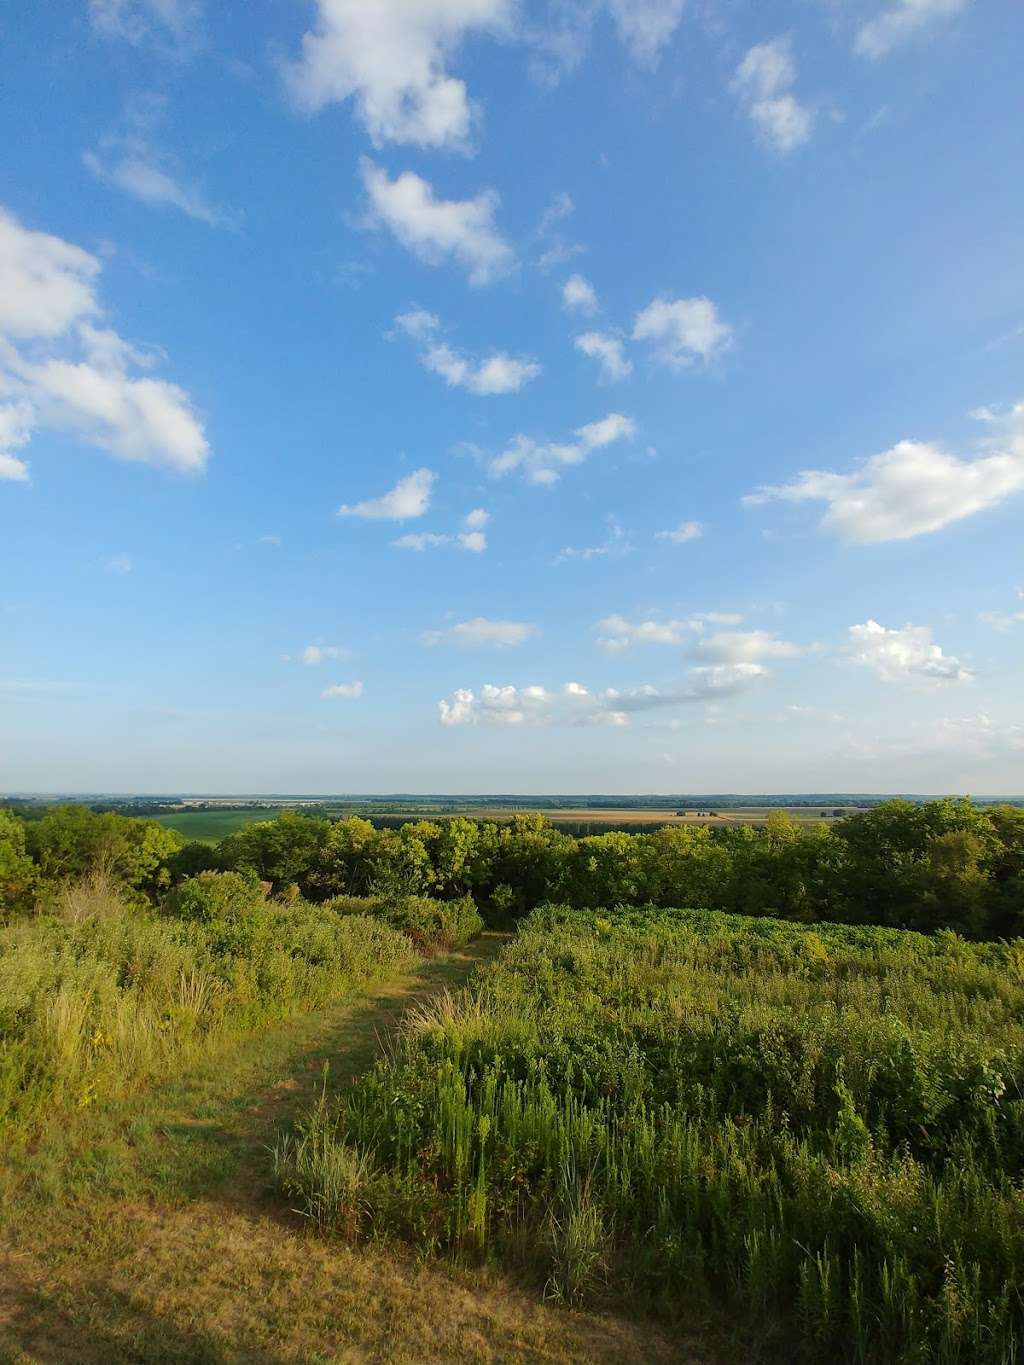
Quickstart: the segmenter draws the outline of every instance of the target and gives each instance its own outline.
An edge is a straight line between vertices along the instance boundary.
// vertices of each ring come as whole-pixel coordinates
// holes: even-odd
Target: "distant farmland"
[[[267,807],[256,809],[196,810],[150,817],[159,823],[180,833],[186,840],[214,844],[244,826],[257,821],[271,819],[280,814],[280,808]]]
[[[798,823],[814,823],[824,818],[830,821],[849,811],[849,807],[816,806],[727,808],[719,811],[712,807],[651,809],[647,808],[540,808],[536,811],[558,826],[577,835],[616,830],[686,824],[716,826],[754,825],[764,823],[772,809],[783,810]],[[188,810],[152,816],[160,823],[179,832],[187,840],[213,844],[250,823],[275,818],[286,806],[262,806],[258,807]],[[358,814],[379,827],[393,827],[420,820],[441,820],[459,817],[505,821],[515,814],[528,813],[528,808],[470,806],[463,810],[449,808],[442,812],[394,809],[364,809],[326,805],[303,805],[304,813],[339,818]]]

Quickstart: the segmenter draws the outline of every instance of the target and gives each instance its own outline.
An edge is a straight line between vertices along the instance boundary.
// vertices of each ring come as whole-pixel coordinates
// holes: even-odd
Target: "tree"
[[[0,920],[32,910],[37,883],[37,870],[26,849],[26,835],[24,823],[8,810],[0,807]]]

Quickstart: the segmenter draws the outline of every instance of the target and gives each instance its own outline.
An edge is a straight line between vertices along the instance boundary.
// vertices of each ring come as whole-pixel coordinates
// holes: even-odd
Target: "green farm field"
[[[224,810],[198,810],[151,817],[158,823],[177,832],[186,840],[214,844],[243,827],[257,821],[273,819],[282,812],[279,807],[262,809]]]

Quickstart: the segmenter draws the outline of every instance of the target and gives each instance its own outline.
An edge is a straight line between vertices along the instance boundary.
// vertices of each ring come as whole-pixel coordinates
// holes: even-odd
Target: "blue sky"
[[[329,0],[220,6],[198,0],[54,0],[2,20],[4,154],[0,177],[0,789],[58,791],[1024,791],[1024,333],[1023,14],[1016,0],[804,0],[767,6],[718,0]]]

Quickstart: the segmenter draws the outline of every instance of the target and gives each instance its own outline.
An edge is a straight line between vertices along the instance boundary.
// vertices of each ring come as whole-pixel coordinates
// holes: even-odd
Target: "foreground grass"
[[[611,1300],[655,1308],[676,1322],[718,1306],[785,1360],[1008,1365],[1021,1359],[1024,1281],[1024,944],[967,944],[950,933],[929,938],[897,930],[820,926],[812,930],[776,921],[685,911],[572,912],[555,907],[535,913],[471,991],[432,1002],[412,1017],[400,1047],[336,1102],[320,1101],[276,1154],[280,1182],[325,1232],[354,1239],[404,1237],[422,1249],[515,1266],[548,1294],[572,1303]]]
[[[0,1158],[0,1362],[32,1362],[309,1362],[692,1361],[708,1359],[650,1329],[596,1314],[568,1314],[544,1303],[495,1272],[432,1265],[395,1248],[357,1248],[318,1239],[269,1187],[269,1151],[277,1133],[320,1093],[326,1062],[329,1088],[337,1095],[370,1066],[406,1009],[462,984],[474,967],[491,956],[502,939],[487,934],[466,950],[430,964],[354,1001],[290,1021],[254,1040],[225,1046],[188,1072],[106,1107],[42,1127],[30,1156]]]

